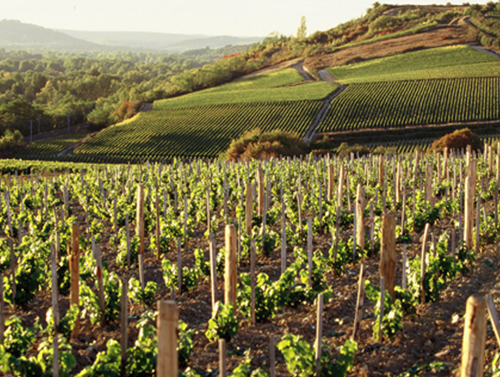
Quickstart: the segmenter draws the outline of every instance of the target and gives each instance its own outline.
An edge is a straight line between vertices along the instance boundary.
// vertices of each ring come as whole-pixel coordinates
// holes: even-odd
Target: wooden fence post
[[[232,304],[235,310],[237,309],[236,302],[236,297],[237,293],[236,286],[237,282],[236,257],[236,251],[237,247],[236,242],[236,229],[234,225],[226,225],[225,232],[225,244],[226,248],[225,269],[225,304]]]
[[[484,368],[484,360],[486,333],[486,302],[481,296],[473,295],[468,298],[466,306],[462,351],[461,366],[461,377],[482,377]]]
[[[177,335],[179,314],[178,308],[175,302],[162,300],[158,302],[158,311],[159,311],[157,319],[158,343],[157,370],[157,377],[178,377]]]
[[[312,234],[312,218],[310,215],[308,218],[308,233],[307,244],[308,250],[307,248],[308,260],[308,271],[309,285],[312,289],[312,277],[313,259],[313,255]]]
[[[392,297],[394,302],[395,298],[394,292],[396,269],[396,242],[395,229],[396,223],[394,214],[387,214],[383,216],[382,227],[381,257],[380,262],[380,276],[384,277],[387,289]]]
[[[344,173],[344,166],[342,163],[340,170],[338,185],[337,194],[337,207],[343,208],[343,192],[344,178],[345,180]]]

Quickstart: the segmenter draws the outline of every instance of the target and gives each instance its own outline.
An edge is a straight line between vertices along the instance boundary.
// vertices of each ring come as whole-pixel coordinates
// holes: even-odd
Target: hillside
[[[0,47],[8,51],[19,50],[29,50],[33,52],[45,52],[49,51],[68,52],[102,52],[125,51],[159,51],[173,53],[181,53],[186,51],[210,48],[216,49],[228,46],[247,45],[261,41],[261,37],[216,36],[137,32],[101,32],[66,30],[53,30],[32,24],[23,23],[17,20],[2,19],[0,23]]]
[[[0,21],[0,47],[9,50],[32,50],[36,52],[53,50],[52,51],[82,52],[85,51],[112,51],[117,49],[108,47],[79,39],[63,33],[35,25],[22,23],[16,20],[8,20],[4,19]]]
[[[169,98],[155,100],[152,111],[112,127],[80,146],[68,159],[83,160],[153,160],[175,157],[217,157],[229,144],[231,140],[254,128],[263,130],[286,129],[297,133],[308,141],[316,141],[328,136],[334,148],[343,142],[379,144],[436,138],[454,129],[469,126],[484,136],[499,133],[496,128],[500,120],[499,96],[500,90],[500,59],[494,52],[500,41],[493,38],[498,20],[491,16],[493,4],[483,6],[402,6],[380,5],[368,10],[366,15],[323,32],[317,32],[306,38],[292,38],[274,35],[246,51],[173,78],[163,89]]]
[[[64,30],[57,30],[60,32],[85,41],[101,45],[138,50],[144,50],[173,52],[177,53],[186,51],[207,48],[215,49],[231,45],[249,45],[261,41],[262,37],[213,36],[163,33],[141,32],[110,32],[88,31]]]

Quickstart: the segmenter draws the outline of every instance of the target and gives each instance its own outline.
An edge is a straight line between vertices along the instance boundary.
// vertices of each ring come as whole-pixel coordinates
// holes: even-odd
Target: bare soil
[[[498,297],[500,290],[499,274],[500,260],[497,246],[490,245],[484,248],[479,256],[475,268],[471,274],[457,278],[442,292],[440,301],[419,306],[415,315],[404,318],[404,328],[391,339],[380,343],[374,343],[372,327],[374,323],[373,305],[365,298],[367,310],[362,321],[358,339],[359,349],[355,366],[349,375],[358,376],[395,376],[413,367],[439,361],[449,366],[446,372],[425,372],[419,375],[434,376],[446,376],[455,375],[460,361],[465,303],[469,295],[476,293],[484,295],[491,292]],[[311,305],[294,308],[286,308],[268,323],[259,323],[253,325],[239,313],[240,326],[237,334],[228,345],[228,368],[232,371],[243,359],[243,352],[249,348],[253,367],[269,368],[269,338],[271,334],[278,338],[287,333],[301,334],[311,345],[315,337],[316,316],[315,307]],[[335,296],[325,306],[323,319],[324,327],[323,336],[333,352],[351,336],[355,310],[359,269],[359,264],[346,266],[346,274],[336,278],[332,272],[326,273],[326,278]],[[176,297],[182,320],[195,330],[195,351],[190,360],[190,366],[200,371],[209,372],[218,368],[218,347],[216,343],[210,343],[204,335],[211,312],[210,287],[208,281],[202,281],[191,292],[184,292]],[[120,339],[119,323],[111,324],[101,328],[85,319],[81,321],[79,338],[71,344],[78,363],[73,374],[94,362],[97,353],[104,350],[107,339]],[[44,324],[46,311],[51,305],[50,292],[44,291],[39,293],[26,310],[6,309],[7,315],[20,315],[25,325],[32,326],[37,316]],[[169,299],[170,295],[163,282],[161,266],[153,250],[147,250],[145,261],[145,281],[156,281],[159,287],[156,299]],[[139,277],[137,269],[125,270],[116,265],[116,251],[109,247],[110,224],[106,224],[101,244],[104,262],[108,264],[108,270],[118,273],[121,278]],[[197,224],[195,236],[189,243],[188,250],[182,254],[182,265],[192,266],[194,262],[192,250],[202,247],[208,260],[208,244],[203,235],[206,227]],[[267,273],[272,280],[278,280],[280,272],[279,249],[268,258],[261,257],[257,262],[257,271]],[[130,305],[129,347],[137,338],[136,317],[145,309]],[[377,256],[366,260],[367,278],[378,286],[379,275],[378,268],[379,260]],[[490,363],[498,348],[490,324],[488,327],[486,366]],[[326,256],[330,247],[331,235],[326,234],[314,238],[313,248],[321,250]],[[408,258],[413,258],[421,249],[420,234],[414,234],[412,243],[407,246]],[[278,377],[290,375],[280,352],[276,349],[276,366]],[[443,218],[433,228],[437,236],[450,229],[452,218]],[[401,283],[402,245],[398,245],[397,284]],[[216,234],[217,249],[223,248],[224,236],[222,226]],[[60,297],[59,304],[63,315],[69,306],[69,297]],[[165,256],[173,261],[177,259],[174,245]],[[82,209],[76,206],[75,211],[83,227],[84,221]],[[223,282],[218,279],[219,298],[222,298]],[[288,249],[288,265],[293,261],[292,249]],[[248,265],[240,265],[239,273],[249,271]],[[352,234],[352,227],[344,232],[344,238]],[[452,321],[457,314],[458,321]]]

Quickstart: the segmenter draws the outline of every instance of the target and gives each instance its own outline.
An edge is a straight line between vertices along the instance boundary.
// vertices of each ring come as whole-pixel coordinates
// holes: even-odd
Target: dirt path
[[[466,17],[463,19],[467,25],[477,30],[481,33],[489,38],[494,39],[498,38],[497,37],[486,32],[482,30],[476,26],[471,22],[470,21],[470,17]]]
[[[489,54],[498,58],[500,58],[500,54],[494,52],[490,50],[489,50],[482,46],[474,45],[469,45],[469,46],[479,51]]]
[[[305,80],[307,80],[314,81],[315,79],[304,69],[303,65],[304,61],[300,61],[292,66],[291,68],[294,68],[297,72],[303,76]]]

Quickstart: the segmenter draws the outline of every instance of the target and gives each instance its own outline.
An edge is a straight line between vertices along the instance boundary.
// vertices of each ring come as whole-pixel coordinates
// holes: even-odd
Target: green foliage
[[[384,315],[382,319],[382,332],[389,340],[394,334],[403,329],[402,319],[403,315],[402,305],[400,300],[396,299],[394,303],[392,302],[392,298],[387,289],[384,293]],[[378,338],[380,322],[379,320],[380,314],[380,290],[372,285],[369,280],[365,280],[365,291],[367,296],[375,305],[375,314],[377,318],[373,327],[373,332],[375,341],[381,341],[383,340]]]
[[[179,361],[179,366],[183,367],[187,366],[190,357],[194,351],[194,342],[193,340],[194,330],[188,328],[187,324],[180,319],[178,325],[179,334],[177,342],[177,349]]]
[[[68,310],[63,318],[60,319],[59,324],[57,331],[68,341],[69,341],[71,333],[75,326],[76,321],[80,312],[78,305],[73,304]],[[49,336],[49,340],[52,340],[52,336],[54,333],[54,323],[52,307],[47,310],[46,317],[47,327],[45,331]]]
[[[98,353],[93,365],[85,367],[80,373],[75,376],[79,377],[98,377],[102,376],[117,377],[121,377],[121,347],[119,342],[111,338],[106,344],[107,350]]]
[[[139,280],[131,278],[128,285],[129,297],[136,305],[142,305],[148,308],[154,304],[155,300],[155,295],[158,288],[156,283],[152,281],[149,281],[144,288],[144,290],[142,290]]]
[[[374,128],[396,128],[413,125],[436,124],[485,120],[491,120],[500,118],[500,109],[494,107],[489,93],[497,91],[500,86],[500,77],[486,77],[480,78],[440,79],[430,80],[398,81],[352,84],[340,95],[333,100],[324,119],[318,128],[318,132],[339,131]],[[462,103],[463,93],[467,93],[467,97],[470,102],[476,104],[473,112],[463,108]],[[377,103],[377,108],[372,108],[372,103]]]
[[[350,84],[366,82],[376,82],[410,80],[446,78],[479,77],[488,77],[500,75],[500,63],[494,56],[483,53],[465,45],[455,46],[421,50],[393,56],[365,61],[360,63],[347,65],[328,69],[342,84]]]
[[[208,328],[205,334],[208,340],[212,342],[222,338],[229,342],[233,336],[237,333],[238,327],[238,321],[233,307],[230,303],[226,305],[218,301],[214,310],[212,314],[212,318],[208,321]]]
[[[174,157],[217,157],[229,147],[231,140],[240,137],[243,132],[260,127],[261,132],[269,132],[277,130],[296,133],[302,138],[322,106],[322,102],[317,100],[287,102],[283,101],[268,103],[244,103],[211,105],[169,110],[156,110],[146,113],[141,113],[132,120],[105,130],[75,150],[72,160],[85,160],[99,154],[100,158],[114,158],[124,162],[147,159],[151,161]],[[137,141],[145,137],[150,137],[150,144],[156,152],[150,154],[142,143],[139,149]],[[262,119],[270,119],[264,125]],[[222,134],[221,127],[225,130]]]
[[[121,282],[118,276],[113,272],[108,274],[104,269],[103,274],[105,310],[104,317],[106,323],[111,323],[117,320],[120,315],[121,305]],[[88,285],[82,282],[80,285],[80,305],[83,307],[82,316],[88,317],[93,324],[97,323],[101,317],[101,313],[98,296]]]
[[[20,318],[15,316],[13,316],[8,319],[5,322],[6,329],[4,333],[4,339],[3,343],[4,351],[10,354],[15,357],[19,357],[25,354],[34,343],[35,341],[35,334],[34,330],[23,325]]]
[[[297,336],[292,334],[286,334],[277,345],[278,349],[282,352],[289,372],[295,376],[306,377],[310,377],[314,376],[316,372],[315,351],[306,341],[301,339],[301,336]],[[347,340],[345,344],[340,348],[339,358],[335,361],[328,349],[323,346],[322,349],[320,377],[334,376],[347,376],[347,372],[351,369],[354,364],[354,356],[357,351],[357,343],[352,340]]]

